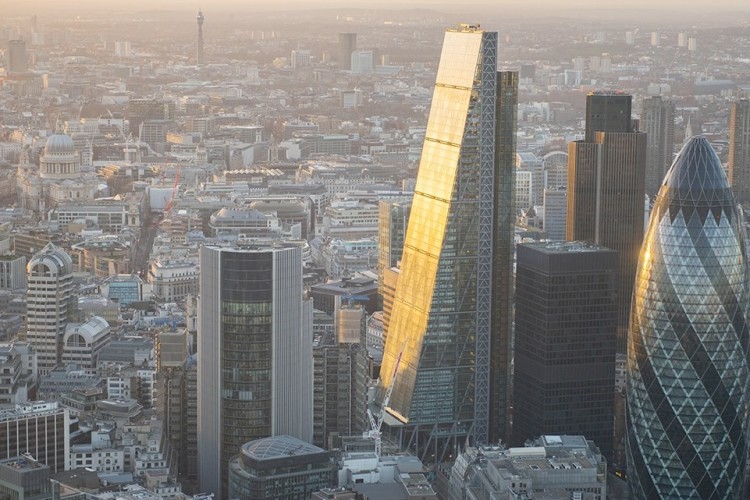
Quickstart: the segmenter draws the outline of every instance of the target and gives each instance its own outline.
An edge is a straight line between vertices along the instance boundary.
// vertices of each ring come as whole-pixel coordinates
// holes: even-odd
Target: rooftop
[[[242,448],[243,453],[258,461],[267,460],[292,456],[298,456],[311,454],[326,453],[325,450],[289,435],[281,435],[257,440],[246,443]]]

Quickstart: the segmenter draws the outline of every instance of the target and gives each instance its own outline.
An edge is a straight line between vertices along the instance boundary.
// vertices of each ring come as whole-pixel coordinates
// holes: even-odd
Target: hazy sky
[[[585,8],[598,9],[650,9],[729,10],[741,10],[750,12],[750,0],[627,0],[627,3],[615,0],[471,0],[464,2],[453,2],[438,0],[312,0],[305,1],[294,0],[121,0],[0,0],[0,11],[7,15],[22,11],[58,11],[64,9],[71,11],[90,9],[102,10],[169,9],[202,8],[206,10],[225,10],[229,9],[246,10],[253,9],[276,10],[287,8],[305,8],[346,7],[361,8],[396,7],[400,8],[421,7],[452,11],[469,8],[486,8],[494,10],[509,7],[536,12],[541,8],[558,11],[565,9]]]

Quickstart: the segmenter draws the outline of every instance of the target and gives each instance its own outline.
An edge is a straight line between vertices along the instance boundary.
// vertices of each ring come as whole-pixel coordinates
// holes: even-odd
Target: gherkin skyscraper
[[[743,222],[719,159],[705,138],[695,136],[685,144],[666,176],[656,199],[641,254],[634,292],[628,348],[627,448],[629,482],[634,498],[678,498],[683,499],[740,498],[747,452],[748,378],[748,268]]]

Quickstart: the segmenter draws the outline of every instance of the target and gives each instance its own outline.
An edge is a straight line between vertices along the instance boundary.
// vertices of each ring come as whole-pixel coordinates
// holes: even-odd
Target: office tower
[[[747,448],[748,316],[747,254],[743,222],[718,157],[705,138],[697,136],[685,144],[668,172],[654,205],[640,260],[634,295],[631,330],[628,342],[627,451],[629,485],[634,498],[740,498],[745,470]]]
[[[357,50],[357,37],[356,33],[339,33],[338,36],[339,68],[345,70],[351,70],[351,54]]]
[[[659,32],[653,32],[652,31],[650,41],[651,39],[651,45],[655,47],[659,47],[660,43],[661,36]]]
[[[55,474],[66,470],[66,462],[68,458],[70,437],[69,424],[69,411],[55,402],[36,401],[18,405],[13,409],[0,410],[0,460],[11,458],[28,453],[32,455],[35,459],[49,467],[51,473]]]
[[[306,49],[297,49],[291,51],[291,58],[290,56],[292,70],[298,70],[310,66],[311,55],[310,50]]]
[[[371,74],[374,70],[374,58],[372,50],[355,50],[351,55],[350,71],[354,74]]]
[[[342,304],[336,309],[334,321],[334,330],[326,332],[316,339],[313,349],[314,377],[313,434],[313,444],[328,449],[331,437],[338,436],[361,435],[368,427],[366,414],[368,373],[366,339],[366,314],[363,306]]]
[[[640,131],[647,133],[646,172],[645,186],[647,195],[652,198],[656,195],[666,172],[672,161],[674,145],[674,122],[675,106],[673,101],[663,99],[660,95],[643,99],[640,123]]]
[[[176,116],[175,103],[167,100],[144,98],[142,99],[130,99],[127,106],[126,116],[129,123],[129,130],[134,138],[139,137],[141,124],[145,121],[157,120],[161,121],[168,120],[173,120]],[[161,140],[166,141],[163,135]],[[145,137],[140,137],[143,141]],[[165,129],[164,135],[167,133]]]
[[[567,211],[567,190],[563,187],[556,189],[545,189],[543,203],[543,228],[549,240],[557,241],[565,239],[565,234]]]
[[[26,339],[36,348],[38,355],[38,367],[40,375],[44,375],[50,371],[61,361],[62,355],[63,340],[69,315],[73,313],[75,306],[73,291],[73,265],[70,256],[63,250],[50,243],[33,256],[27,266],[27,328]]]
[[[687,47],[687,34],[684,32],[678,32],[677,42],[677,46],[681,48],[683,48]]]
[[[401,259],[406,231],[411,208],[411,200],[379,200],[378,225],[378,282],[381,295],[383,295],[382,283],[385,271],[391,268],[396,267]]]
[[[439,461],[468,440],[485,443],[505,436],[509,394],[507,390],[509,362],[510,300],[514,214],[515,131],[518,76],[515,72],[496,72],[497,33],[483,31],[476,26],[464,25],[446,31],[403,251],[401,270],[396,288],[381,372],[380,394],[393,385],[386,424],[399,431],[403,446],[416,450],[423,458]],[[391,376],[398,362],[396,379]]]
[[[204,52],[204,48],[203,33],[202,28],[204,21],[204,15],[200,9],[197,14],[198,33],[197,44],[197,65],[205,65]]]
[[[732,104],[730,116],[730,141],[728,166],[729,182],[736,202],[742,204],[750,203],[750,99],[741,99]]]
[[[411,208],[411,199],[406,200],[383,200],[379,201],[378,230],[378,291],[382,301],[384,334],[386,334],[392,308],[397,280],[399,273],[397,267],[401,259],[406,231]]]
[[[568,182],[568,209],[565,239],[573,241],[590,241],[617,251],[619,255],[618,292],[619,309],[618,314],[618,352],[625,352],[632,290],[644,229],[644,189],[647,141],[645,133],[631,131],[630,104],[631,96],[619,93],[598,92],[587,95],[587,112],[586,135],[593,140],[576,141],[569,144]]]
[[[688,50],[692,52],[696,51],[697,49],[697,42],[695,37],[689,37],[688,40]]]
[[[597,132],[627,133],[632,132],[631,118],[632,96],[618,92],[592,92],[587,95],[586,104],[586,120],[584,141],[590,143],[595,142]]]
[[[131,56],[132,46],[131,41],[115,41],[114,51],[116,57],[124,57],[126,58]]]
[[[8,40],[8,48],[6,56],[6,66],[8,73],[24,73],[28,71],[28,67],[25,41],[21,40]]]
[[[555,189],[567,186],[568,166],[568,156],[567,152],[559,151],[554,151],[547,154],[543,157],[544,173],[544,188]]]
[[[617,252],[594,244],[577,242],[549,242],[517,245],[513,405],[513,444],[519,445],[542,434],[582,434],[595,442],[605,456],[611,457],[613,432],[617,305]]]
[[[200,300],[198,325],[198,462],[200,489],[215,494],[218,499],[227,498],[227,464],[240,447],[248,441],[281,434],[289,434],[308,442],[312,440],[312,301],[303,299],[302,278],[302,257],[300,248],[237,248],[202,246],[201,251]]]
[[[8,289],[12,290],[26,287],[26,259],[24,256],[8,255],[0,255],[0,289]]]
[[[531,174],[530,179],[530,201],[528,205],[516,205],[520,209],[526,209],[532,206],[541,206],[543,202],[543,192],[545,185],[545,171],[543,159],[538,157],[533,153],[527,152],[516,154],[517,182],[518,184],[518,175],[522,172],[528,172]]]

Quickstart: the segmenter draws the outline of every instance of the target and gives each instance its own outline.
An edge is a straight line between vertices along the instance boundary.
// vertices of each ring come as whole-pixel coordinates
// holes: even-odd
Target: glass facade
[[[493,269],[496,237],[505,240],[502,222],[498,222],[498,193],[508,191],[507,205],[511,205],[513,172],[515,119],[514,111],[501,130],[511,136],[502,142],[511,154],[497,153],[498,123],[511,107],[515,110],[516,89],[511,89],[504,98],[498,99],[497,33],[484,32],[475,27],[463,25],[458,29],[446,31],[401,261],[401,268],[389,321],[381,377],[381,393],[393,383],[393,390],[387,411],[404,425],[408,448],[416,449],[423,458],[438,460],[468,437],[485,443],[490,433],[491,391],[506,394],[507,367],[500,373],[491,373],[493,341],[499,333],[493,332],[493,300],[509,299],[509,292],[495,294]],[[500,81],[510,85],[518,82],[513,73]],[[400,355],[398,371],[393,381],[392,374]],[[496,380],[503,390],[492,386]]]
[[[728,176],[736,201],[743,204],[750,203],[750,99],[741,99],[732,104],[730,116],[730,143],[728,163]]]
[[[523,446],[524,442],[544,434],[584,435],[595,443],[606,457],[611,457],[613,433],[617,306],[617,253],[601,246],[577,242],[518,244],[517,256],[513,404],[513,446]]]
[[[748,273],[745,236],[742,221],[719,159],[705,138],[695,137],[687,142],[670,169],[657,196],[641,255],[635,287],[628,345],[627,450],[629,483],[635,498],[739,498],[744,476],[747,450],[746,436],[749,332],[747,324],[748,300]]]
[[[302,298],[302,261],[300,248],[241,248],[204,246],[201,250],[201,274],[198,343],[198,459],[201,489],[216,494],[216,498],[227,498],[227,464],[244,442],[281,433],[293,435],[304,440],[312,439],[312,360],[311,303]]]
[[[566,229],[566,239],[572,241],[589,241],[617,251],[619,256],[618,287],[618,352],[626,353],[632,292],[644,230],[645,183],[647,140],[646,133],[632,131],[630,114],[631,110],[631,96],[617,92],[596,92],[587,95],[586,112],[586,140],[569,142],[568,185],[568,205]]]

